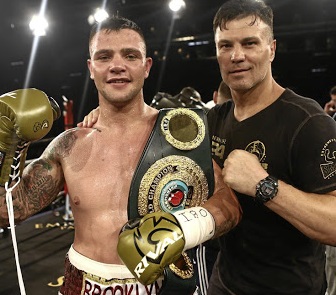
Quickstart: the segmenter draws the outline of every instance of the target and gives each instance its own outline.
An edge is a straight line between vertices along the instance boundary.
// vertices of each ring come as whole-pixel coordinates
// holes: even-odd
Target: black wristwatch
[[[263,204],[274,198],[277,194],[278,190],[278,181],[275,177],[267,176],[266,178],[261,180],[257,185],[256,187],[256,191],[255,200]]]

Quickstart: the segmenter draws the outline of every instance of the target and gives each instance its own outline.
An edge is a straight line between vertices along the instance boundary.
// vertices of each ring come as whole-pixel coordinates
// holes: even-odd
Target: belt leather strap
[[[128,204],[128,218],[132,219],[141,217],[151,212],[164,211],[171,213],[182,209],[201,205],[213,194],[214,186],[214,175],[211,154],[211,147],[205,110],[194,108],[178,108],[176,109],[161,109],[132,179]],[[160,295],[193,294],[196,287],[196,276],[194,270],[192,276],[181,278],[170,267],[166,267],[164,273],[164,280]],[[189,250],[187,255],[193,262],[193,250]]]

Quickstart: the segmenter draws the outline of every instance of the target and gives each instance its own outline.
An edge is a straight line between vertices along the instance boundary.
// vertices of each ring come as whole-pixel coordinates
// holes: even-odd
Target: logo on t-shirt
[[[320,168],[324,179],[329,179],[333,176],[336,175],[336,139],[330,139],[324,146],[321,152],[321,157],[325,158],[324,159],[324,163],[320,164]]]
[[[259,161],[265,170],[267,170],[268,165],[269,164],[265,163],[266,155],[266,148],[264,143],[258,140],[257,140],[250,143],[246,146],[245,150],[257,156],[259,160]]]

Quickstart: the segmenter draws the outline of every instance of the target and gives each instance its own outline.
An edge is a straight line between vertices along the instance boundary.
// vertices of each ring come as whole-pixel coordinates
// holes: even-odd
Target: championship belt
[[[132,180],[129,197],[128,208],[128,219],[138,218],[152,212],[163,211],[171,213],[183,209],[202,205],[213,193],[214,187],[214,175],[206,115],[204,110],[195,108],[176,108],[174,109],[161,109],[153,129],[142,154]],[[164,272],[164,281],[159,295],[192,294],[196,286],[196,279],[192,259],[192,249],[187,253],[183,253],[180,259],[167,267]]]

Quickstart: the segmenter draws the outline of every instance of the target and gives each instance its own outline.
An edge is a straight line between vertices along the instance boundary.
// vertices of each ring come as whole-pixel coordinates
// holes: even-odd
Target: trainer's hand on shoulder
[[[256,192],[256,186],[259,181],[264,178],[268,176],[268,174],[261,165],[257,156],[244,150],[237,150],[232,151],[228,156],[224,163],[224,166],[222,170],[222,174],[224,182],[231,188],[236,191],[250,196],[254,196]]]
[[[83,121],[78,123],[77,126],[78,127],[90,128],[94,126],[94,125],[97,121],[100,113],[99,106],[98,107],[92,110],[89,114],[84,117]]]

